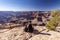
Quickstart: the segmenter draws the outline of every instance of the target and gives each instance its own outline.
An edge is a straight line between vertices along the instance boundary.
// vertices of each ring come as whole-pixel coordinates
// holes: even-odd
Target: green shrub
[[[58,16],[60,16],[60,10],[56,9],[58,10],[53,10],[51,13],[52,18],[53,17]]]
[[[49,22],[45,25],[46,27],[47,28],[51,30],[54,30],[58,25],[59,22],[60,24],[60,10],[55,10],[51,12],[51,16],[54,18],[51,18]]]
[[[46,24],[46,28],[49,28],[47,29],[53,30],[55,27],[55,22],[54,21],[50,21]]]

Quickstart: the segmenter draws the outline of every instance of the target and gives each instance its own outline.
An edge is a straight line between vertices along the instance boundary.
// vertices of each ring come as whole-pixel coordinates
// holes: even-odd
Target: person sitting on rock
[[[26,25],[24,30],[25,32],[29,32],[32,33],[34,29],[32,26],[32,24],[30,20],[27,25]]]
[[[33,32],[34,28],[33,29],[31,21],[27,22],[29,23],[28,28],[28,30],[31,34]]]

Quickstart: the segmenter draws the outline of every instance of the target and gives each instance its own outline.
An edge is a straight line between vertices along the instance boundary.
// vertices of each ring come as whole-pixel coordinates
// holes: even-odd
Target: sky
[[[43,10],[44,11],[48,11],[56,9],[60,9],[60,0],[0,0],[0,11],[39,11]]]

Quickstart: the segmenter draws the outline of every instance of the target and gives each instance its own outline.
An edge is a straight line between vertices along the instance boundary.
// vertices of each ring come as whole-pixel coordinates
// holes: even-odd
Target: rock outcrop
[[[37,26],[33,28],[35,29],[33,33],[25,32],[24,31],[24,27],[18,27],[10,29],[2,29],[0,32],[0,40],[60,40],[60,33],[59,32],[51,31],[51,30],[47,32],[47,30],[41,31],[42,30],[46,28]],[[5,30],[5,31],[4,32],[4,30]],[[3,32],[2,33],[2,31],[3,31]]]

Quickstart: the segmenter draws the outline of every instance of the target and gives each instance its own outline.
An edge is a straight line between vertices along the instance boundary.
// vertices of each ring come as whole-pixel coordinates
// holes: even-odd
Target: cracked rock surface
[[[41,32],[42,29],[44,29],[44,27],[39,27],[37,26],[33,28],[37,30],[33,30],[35,31],[33,33],[25,32],[24,31],[24,27],[18,27],[10,29],[0,29],[0,40],[60,40],[60,32],[50,31],[47,32],[47,30],[45,30]]]

